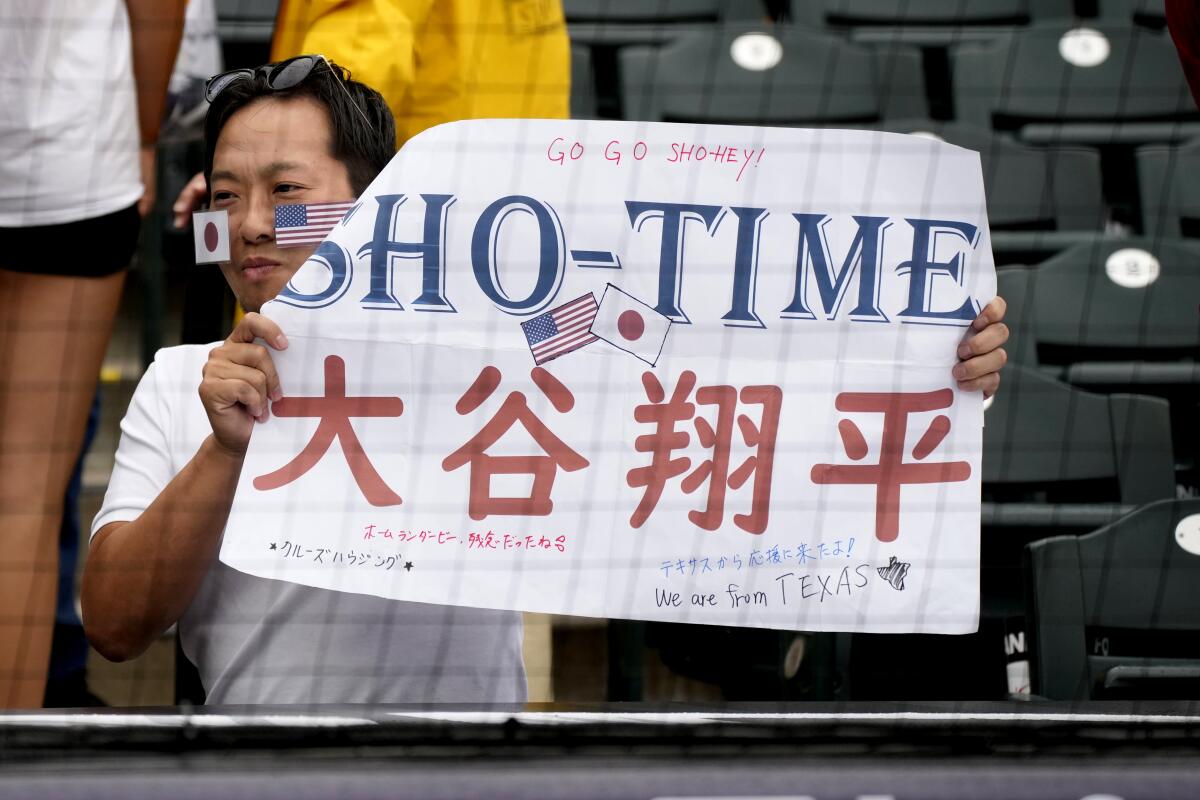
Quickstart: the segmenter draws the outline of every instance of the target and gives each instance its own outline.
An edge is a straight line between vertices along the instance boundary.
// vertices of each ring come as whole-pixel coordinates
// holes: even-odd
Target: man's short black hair
[[[360,195],[394,155],[396,138],[394,118],[383,97],[376,91],[361,82],[341,77],[350,74],[334,64],[332,72],[323,62],[316,65],[308,75],[295,86],[281,90],[272,89],[268,84],[265,70],[256,70],[254,76],[231,81],[214,99],[205,119],[205,151],[204,174],[211,191],[211,177],[217,138],[230,117],[239,110],[262,98],[280,98],[311,97],[326,109],[330,118],[332,141],[332,156],[346,166],[351,186],[356,195]]]

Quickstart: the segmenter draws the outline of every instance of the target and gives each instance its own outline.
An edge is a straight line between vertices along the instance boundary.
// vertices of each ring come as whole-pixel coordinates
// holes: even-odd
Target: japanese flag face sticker
[[[230,261],[228,212],[224,209],[219,210],[193,213],[193,224],[196,264],[220,263]]]
[[[591,334],[653,366],[656,364],[671,326],[671,320],[647,304],[626,293],[610,283],[606,287],[591,327]]]

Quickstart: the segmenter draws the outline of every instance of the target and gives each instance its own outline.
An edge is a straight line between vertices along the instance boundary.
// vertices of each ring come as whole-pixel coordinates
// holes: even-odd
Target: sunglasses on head
[[[302,55],[273,64],[264,65],[254,68],[241,68],[225,72],[209,78],[205,85],[205,98],[211,105],[224,90],[237,81],[262,78],[271,91],[283,91],[293,88],[303,82],[320,64],[336,78],[338,84],[369,127],[374,128],[366,114],[346,89],[344,82],[349,77],[347,71],[331,62],[323,55]]]

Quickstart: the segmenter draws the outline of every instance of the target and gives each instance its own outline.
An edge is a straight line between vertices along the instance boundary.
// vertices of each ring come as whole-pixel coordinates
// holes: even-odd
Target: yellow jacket
[[[352,71],[353,77],[382,92],[396,118],[398,145],[430,126],[452,120],[495,117],[566,118],[569,114],[570,62],[569,43],[560,0],[281,0],[270,58],[275,61],[303,53],[322,53]]]

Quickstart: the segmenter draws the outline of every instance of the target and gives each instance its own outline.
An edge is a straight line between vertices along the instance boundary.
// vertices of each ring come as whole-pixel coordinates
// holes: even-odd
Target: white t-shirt
[[[410,603],[324,590],[251,576],[215,561],[178,628],[185,654],[197,666],[210,704],[291,703],[524,702],[526,694],[519,613]],[[135,520],[191,459],[212,430],[198,395],[201,370],[213,345],[161,349],[139,384],[121,425],[122,434],[104,504],[92,525],[92,535],[109,522]],[[147,566],[159,554],[146,552]]]
[[[2,0],[0,8],[0,227],[23,227],[66,223],[102,216],[133,205],[142,194],[138,155],[139,135],[129,22],[124,0]]]

